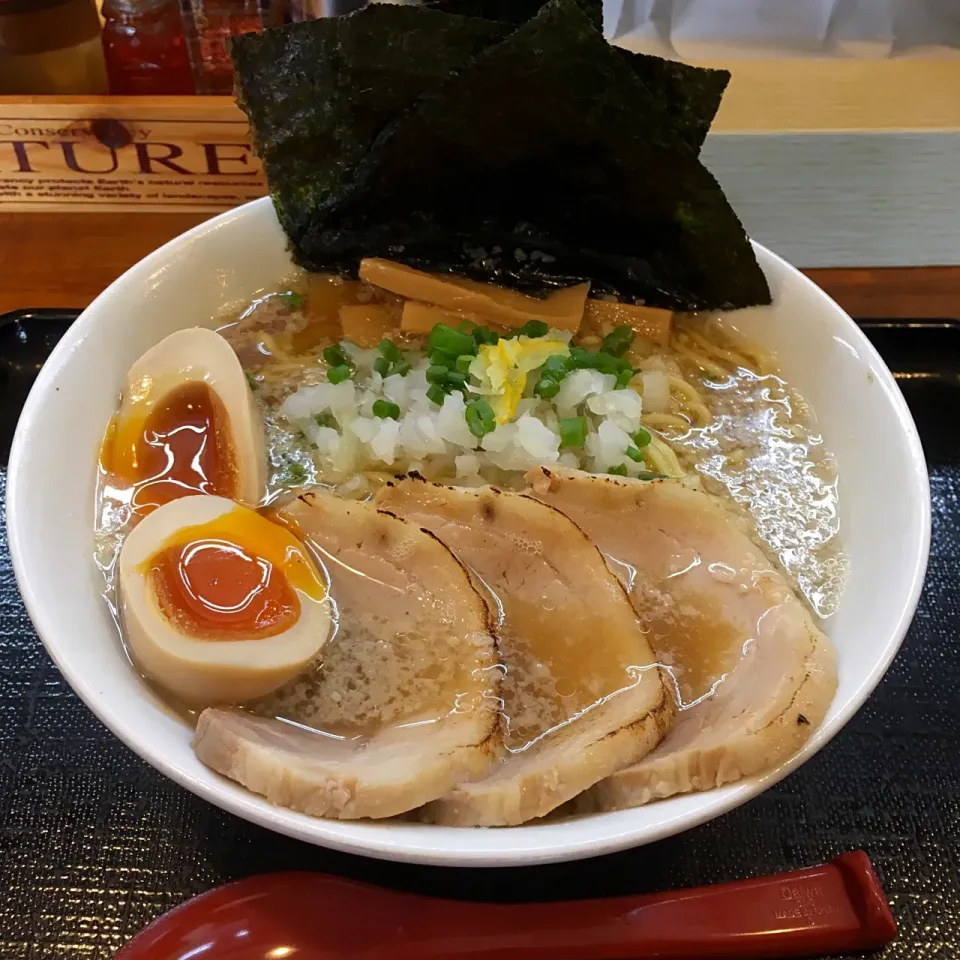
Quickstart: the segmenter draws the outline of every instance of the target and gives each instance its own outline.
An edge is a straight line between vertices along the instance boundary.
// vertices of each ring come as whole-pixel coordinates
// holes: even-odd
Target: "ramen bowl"
[[[772,306],[736,312],[728,319],[741,333],[776,356],[785,379],[809,402],[839,470],[840,533],[850,572],[837,611],[823,623],[839,657],[839,688],[822,725],[796,756],[767,774],[706,792],[675,797],[628,810],[543,821],[513,828],[469,829],[399,821],[340,821],[317,819],[274,806],[202,765],[191,748],[192,730],[145,684],[127,657],[101,590],[104,581],[94,562],[93,514],[98,448],[131,364],[147,349],[178,328],[214,324],[216,316],[278,283],[292,268],[269,198],[216,217],[157,250],[119,278],[76,321],[46,363],[24,408],[10,456],[7,510],[10,547],[21,594],[48,652],[74,690],[113,733],[160,772],[211,803],[259,825],[314,844],[384,859],[453,866],[520,865],[570,860],[613,852],[680,833],[745,803],[800,766],[842,729],[884,676],[905,634],[919,598],[929,550],[930,510],[928,479],[917,431],[892,375],[854,322],[814,284],[770,251],[755,247],[773,294]]]

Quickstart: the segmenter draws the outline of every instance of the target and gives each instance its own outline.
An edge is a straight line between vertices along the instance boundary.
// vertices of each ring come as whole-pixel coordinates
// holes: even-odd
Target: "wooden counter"
[[[27,307],[84,307],[115,278],[149,252],[207,218],[205,214],[160,213],[143,214],[131,213],[50,213],[0,214],[0,312]],[[811,270],[807,273],[853,316],[960,317],[960,267],[919,267],[909,268]]]

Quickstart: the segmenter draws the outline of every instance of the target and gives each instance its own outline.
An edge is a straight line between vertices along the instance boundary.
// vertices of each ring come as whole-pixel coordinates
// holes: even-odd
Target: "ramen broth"
[[[809,410],[777,373],[771,361],[715,319],[679,316],[671,344],[636,343],[631,349],[630,362],[669,381],[669,407],[643,421],[663,462],[677,465],[678,474],[722,497],[751,523],[752,530],[819,618],[834,612],[847,566],[838,544],[838,479]],[[299,389],[327,380],[323,353],[340,335],[334,318],[340,305],[376,302],[387,311],[398,311],[397,298],[333,278],[295,275],[276,293],[266,293],[222,321],[220,331],[233,347],[252,381],[266,427],[270,476],[264,503],[281,502],[288,491],[312,484],[358,499],[367,499],[394,474],[414,468],[431,480],[459,483],[452,462],[442,457],[396,464],[346,477],[327,477],[307,438],[283,417],[282,404]],[[248,709],[298,723],[334,737],[363,737],[380,725],[423,722],[440,716],[449,708],[440,692],[457,682],[459,663],[453,649],[433,676],[417,675],[418,648],[444,642],[442,637],[412,630],[391,650],[365,629],[362,604],[363,582],[348,565],[313,551],[328,574],[333,602],[349,613],[355,629],[347,636],[337,618],[322,663]],[[512,645],[514,634],[563,636],[597,631],[596,613],[565,597],[497,598],[495,585],[486,584],[510,669],[490,663],[490,671],[506,671],[501,692],[509,750],[519,750],[637,681],[637,674],[653,665],[628,663],[613,644],[588,660],[565,658],[563,645],[519,650]],[[677,606],[654,588],[633,595],[663,669],[670,677],[681,711],[707,698],[737,665],[730,653],[733,627],[718,630],[716,610]],[[116,559],[131,518],[131,493],[115,487],[102,464],[97,496],[97,560],[105,579],[104,595],[116,615]],[[379,672],[399,693],[384,710],[364,718],[355,701],[357,686]],[[713,557],[679,552],[665,561],[673,578],[694,567],[708,568],[718,580],[733,581],[741,574]],[[436,685],[436,710],[411,715],[404,707],[404,692],[414,682]],[[507,489],[523,489],[523,472],[492,469],[490,479]],[[612,556],[609,564],[629,591],[636,571]],[[393,337],[413,358],[424,353],[423,338]],[[743,625],[739,654],[746,656],[760,626]],[[457,702],[455,710],[487,709],[491,703]],[[586,331],[581,341],[589,348],[603,331]],[[521,710],[515,704],[537,702],[543,707]]]

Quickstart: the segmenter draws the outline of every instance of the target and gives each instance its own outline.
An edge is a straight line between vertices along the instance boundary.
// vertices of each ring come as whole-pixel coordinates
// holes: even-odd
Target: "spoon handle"
[[[663,960],[732,960],[798,958],[876,949],[893,939],[897,927],[866,853],[859,852],[843,855],[828,865],[757,879],[645,896],[590,901],[481,907],[492,911],[482,918],[476,904],[466,904],[463,913],[447,904],[433,916],[432,932],[417,943],[412,937],[393,958],[407,960],[431,956],[475,960],[643,960],[648,957]],[[440,925],[458,937],[448,939],[434,952]],[[477,923],[482,919],[488,933],[479,933]]]

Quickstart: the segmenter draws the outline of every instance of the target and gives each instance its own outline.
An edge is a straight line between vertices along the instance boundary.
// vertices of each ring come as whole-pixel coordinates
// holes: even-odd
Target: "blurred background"
[[[365,0],[0,0],[0,94],[229,94],[231,80],[223,41],[230,35],[299,20],[345,13],[364,5]],[[815,58],[960,57],[960,6],[952,0],[604,0],[605,26],[608,37],[629,48],[693,62],[754,58]]]
[[[960,194],[956,158],[960,144],[960,5],[956,0],[604,0],[605,32],[616,44],[640,51],[730,70],[733,77],[701,156],[731,199],[750,234],[804,269],[960,267]],[[232,103],[232,75],[226,41],[233,35],[291,22],[345,13],[363,6],[366,0],[0,0],[0,95],[4,106],[2,135],[21,138],[0,148],[0,216],[14,217],[19,242],[3,251],[11,271],[36,271],[30,305],[81,305],[139,256],[197,221],[266,192],[242,114]],[[182,182],[182,189],[150,190],[129,141],[149,129],[152,138],[191,158],[211,139],[225,141],[224,158],[247,156],[195,190],[202,163],[146,172]],[[75,249],[55,281],[32,266],[45,257],[50,231],[40,217],[79,214],[90,213],[82,228],[102,238],[87,258]],[[141,199],[139,224],[121,231],[105,187],[108,178],[113,189]],[[859,283],[852,290],[859,309],[875,315],[888,309],[881,295],[867,294]],[[923,283],[924,314],[939,314],[946,308],[936,287]],[[59,151],[76,151],[88,159],[86,171],[67,169]],[[103,170],[109,175],[91,185],[82,175]],[[19,160],[25,150],[34,158],[29,172]],[[121,151],[112,173],[109,150]]]

